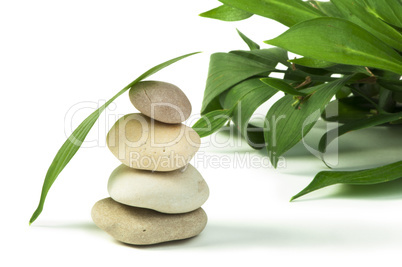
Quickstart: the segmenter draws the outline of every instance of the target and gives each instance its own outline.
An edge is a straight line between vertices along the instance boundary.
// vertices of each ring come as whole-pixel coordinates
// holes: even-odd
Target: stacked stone
[[[117,121],[108,133],[107,142],[109,149],[123,164],[117,167],[110,176],[108,183],[108,190],[110,197],[97,202],[92,209],[92,218],[96,225],[121,242],[137,245],[146,245],[189,238],[197,235],[205,228],[207,221],[207,215],[201,207],[209,197],[209,188],[202,176],[189,162],[200,146],[200,137],[193,129],[182,124],[191,114],[191,105],[185,94],[177,87],[169,83],[154,81],[144,81],[131,88],[129,94],[131,102],[141,113],[128,114]]]

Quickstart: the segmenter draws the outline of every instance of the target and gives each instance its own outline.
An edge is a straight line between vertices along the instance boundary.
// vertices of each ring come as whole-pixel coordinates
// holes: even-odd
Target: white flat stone
[[[122,164],[113,171],[108,182],[108,190],[110,197],[116,201],[127,205],[151,209],[165,213],[183,213],[192,211],[200,207],[205,203],[209,196],[209,189],[207,184],[199,172],[192,165],[188,164],[185,168],[169,172],[153,172],[134,169]]]

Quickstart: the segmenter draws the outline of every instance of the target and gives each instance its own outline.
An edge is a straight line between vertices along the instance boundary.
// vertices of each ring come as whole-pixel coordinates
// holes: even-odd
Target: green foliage
[[[320,116],[324,119],[341,123],[339,127],[324,134],[318,144],[322,156],[331,141],[349,132],[365,128],[402,123],[402,0],[333,0],[329,2],[317,1],[287,0],[218,0],[226,6],[272,19],[289,27],[289,29],[277,37],[264,42],[277,47],[264,49],[239,32],[251,51],[232,51],[228,53],[217,53],[212,55],[209,68],[209,74],[204,95],[202,113],[208,113],[217,110],[233,110],[230,118],[253,148],[266,148],[272,163],[275,167],[280,156],[302,140],[303,136],[309,132]],[[360,184],[369,184],[385,182],[402,177],[402,163],[400,162],[373,169],[343,172],[329,171],[319,173],[308,187],[296,195],[293,199],[323,187],[339,183]],[[257,108],[278,92],[286,94],[270,107],[265,120],[264,129],[248,123]],[[289,61],[287,51],[303,56]],[[273,78],[272,73],[283,73],[283,79]],[[284,65],[286,69],[278,69],[277,63]],[[335,96],[336,100],[330,101]]]
[[[396,179],[401,178],[402,168],[402,161],[397,162],[380,167],[365,170],[357,171],[325,171],[318,173],[312,182],[304,189],[299,193],[293,196],[291,200],[294,200],[302,196],[319,189],[332,185],[339,184],[362,185],[368,185],[381,183],[391,181]]]
[[[275,58],[283,54],[283,49],[274,48],[272,49],[245,51],[235,51],[231,53],[216,53],[211,56],[208,78],[202,105],[201,113],[205,114],[212,111],[212,105],[219,110],[219,105],[216,105],[216,98],[221,94],[238,83],[254,76],[267,74],[275,70],[278,60]]]
[[[190,54],[184,55],[170,60],[160,64],[150,69],[141,75],[139,77],[122,89],[114,96],[98,109],[88,116],[74,131],[58,151],[46,174],[40,198],[40,201],[29,222],[30,224],[34,222],[42,212],[48,192],[58,176],[80,148],[86,137],[89,132],[101,114],[113,101],[132,87],[132,86],[160,70],[176,62],[189,56],[196,54],[195,52]]]
[[[221,128],[231,119],[234,107],[232,109],[228,109],[216,110],[210,112],[202,116],[192,127],[198,134],[201,138],[210,135],[215,132],[219,130]]]
[[[260,48],[260,46],[256,43],[250,39],[245,35],[237,29],[237,31],[239,35],[248,46],[249,46],[250,50],[259,50]]]
[[[316,59],[337,63],[353,65],[358,65],[377,68],[392,71],[402,75],[402,57],[396,51],[364,29],[353,23],[344,19],[323,17],[302,22],[294,26],[280,36],[265,42],[268,44],[281,47],[291,52]],[[303,38],[308,35],[310,38]]]
[[[224,21],[237,21],[246,19],[252,16],[253,14],[240,9],[234,8],[226,5],[222,5],[218,7],[206,12],[200,14],[200,16],[208,18],[216,19]]]
[[[279,157],[299,142],[311,130],[323,111],[325,107],[338,90],[344,86],[350,77],[346,76],[344,78],[331,82],[308,88],[304,90],[305,96],[296,99],[290,94],[285,96],[279,100],[272,106],[267,114],[264,127],[266,129],[265,134],[265,139],[267,143],[268,154],[274,167],[277,165]]]
[[[249,12],[258,15],[275,20],[287,26],[292,26],[302,21],[319,17],[323,15],[322,12],[314,8],[306,2],[298,0],[218,0],[226,5]]]

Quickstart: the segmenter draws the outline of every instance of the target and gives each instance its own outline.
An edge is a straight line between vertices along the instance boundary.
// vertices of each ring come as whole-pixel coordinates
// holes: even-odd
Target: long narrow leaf
[[[234,123],[240,131],[242,135],[253,148],[261,148],[265,146],[262,131],[257,131],[262,128],[252,127],[249,123],[250,119],[259,106],[263,104],[279,91],[265,84],[257,77],[242,82],[230,89],[224,98],[223,105],[226,108],[236,106],[235,110],[234,110],[232,119]]]
[[[402,51],[402,36],[399,32],[389,25],[376,17],[376,16],[366,11],[364,3],[360,0],[332,0],[331,2],[336,5],[339,10],[343,13],[343,17],[365,29],[387,44],[401,51]]]
[[[275,20],[289,27],[303,21],[319,17],[324,15],[321,11],[317,10],[307,3],[300,0],[218,0],[227,5],[255,14]]]
[[[240,36],[243,40],[248,46],[250,49],[251,50],[259,50],[260,48],[260,46],[256,43],[250,39],[240,31],[237,28],[237,31]]]
[[[300,100],[298,107],[294,106],[295,100],[292,95],[286,95],[274,104],[267,113],[264,127],[265,129],[264,133],[269,157],[274,167],[276,167],[278,162],[279,157],[299,142],[311,130],[323,111],[325,107],[338,90],[343,87],[350,77],[345,77],[335,81],[302,90],[305,93],[310,94],[310,97]]]
[[[252,16],[253,14],[240,9],[225,5],[222,5],[218,7],[200,14],[201,17],[216,19],[224,21],[237,21],[246,19]]]
[[[332,2],[314,1],[310,1],[310,4],[314,5],[317,8],[321,11],[328,16],[333,17],[340,17],[344,16],[342,14]]]
[[[234,108],[234,107],[230,109],[216,110],[212,111],[202,116],[192,127],[198,134],[201,138],[208,136],[217,131],[225,125],[227,121],[229,121],[232,115]]]
[[[86,118],[74,131],[58,151],[49,168],[46,175],[42,189],[39,203],[37,208],[34,212],[29,222],[30,224],[34,222],[42,212],[47,194],[53,183],[64,168],[69,162],[81,146],[87,135],[103,111],[117,98],[137,83],[151,75],[168,66],[180,60],[199,52],[197,52],[178,57],[170,60],[151,68],[121,90],[112,98]]]
[[[402,177],[402,161],[394,163],[379,167],[371,169],[356,171],[325,171],[318,173],[310,184],[300,192],[291,198],[291,202],[292,201],[302,196],[319,189],[329,186],[337,184],[364,185],[368,185],[382,183],[390,181],[395,180]]]
[[[402,1],[400,0],[361,0],[366,3],[367,7],[366,6],[367,11],[373,14],[378,17],[384,21],[397,27],[402,28]]]
[[[322,136],[320,140],[318,149],[321,153],[325,153],[326,148],[332,141],[349,132],[353,131],[367,128],[402,119],[402,113],[396,113],[394,114],[382,114],[369,118],[350,122],[342,125],[335,129],[329,131]]]
[[[287,83],[280,79],[274,78],[263,78],[259,80],[263,81],[262,82],[279,91],[281,91],[287,94],[298,96],[306,96],[307,94],[301,91],[299,91],[294,88]]]
[[[300,55],[326,61],[343,64],[356,65],[378,68],[391,71],[402,75],[402,56],[379,39],[359,26],[347,20],[336,18],[323,17],[302,22],[296,25],[278,37],[265,42],[271,45],[278,46]],[[309,36],[309,38],[304,37]]]
[[[272,48],[274,49],[269,49],[246,51],[233,51],[230,53],[215,53],[211,55],[207,81],[201,110],[201,114],[205,114],[215,109],[221,109],[217,102],[217,97],[224,92],[240,82],[254,76],[273,71],[278,62],[276,58],[282,55],[284,50],[279,48]]]

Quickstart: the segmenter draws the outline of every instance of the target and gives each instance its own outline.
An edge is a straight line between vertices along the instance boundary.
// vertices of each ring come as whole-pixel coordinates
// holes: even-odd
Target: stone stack
[[[205,228],[207,221],[207,215],[201,207],[209,197],[209,188],[202,176],[189,162],[200,146],[200,137],[193,129],[182,124],[191,114],[191,104],[183,92],[177,87],[169,83],[154,81],[146,81],[137,84],[131,88],[129,94],[131,102],[141,113],[128,114],[117,121],[108,133],[107,144],[112,153],[123,163],[114,170],[110,176],[108,183],[108,190],[110,197],[97,202],[92,209],[92,218],[96,225],[121,242],[137,245],[146,245],[189,238],[197,235]]]

